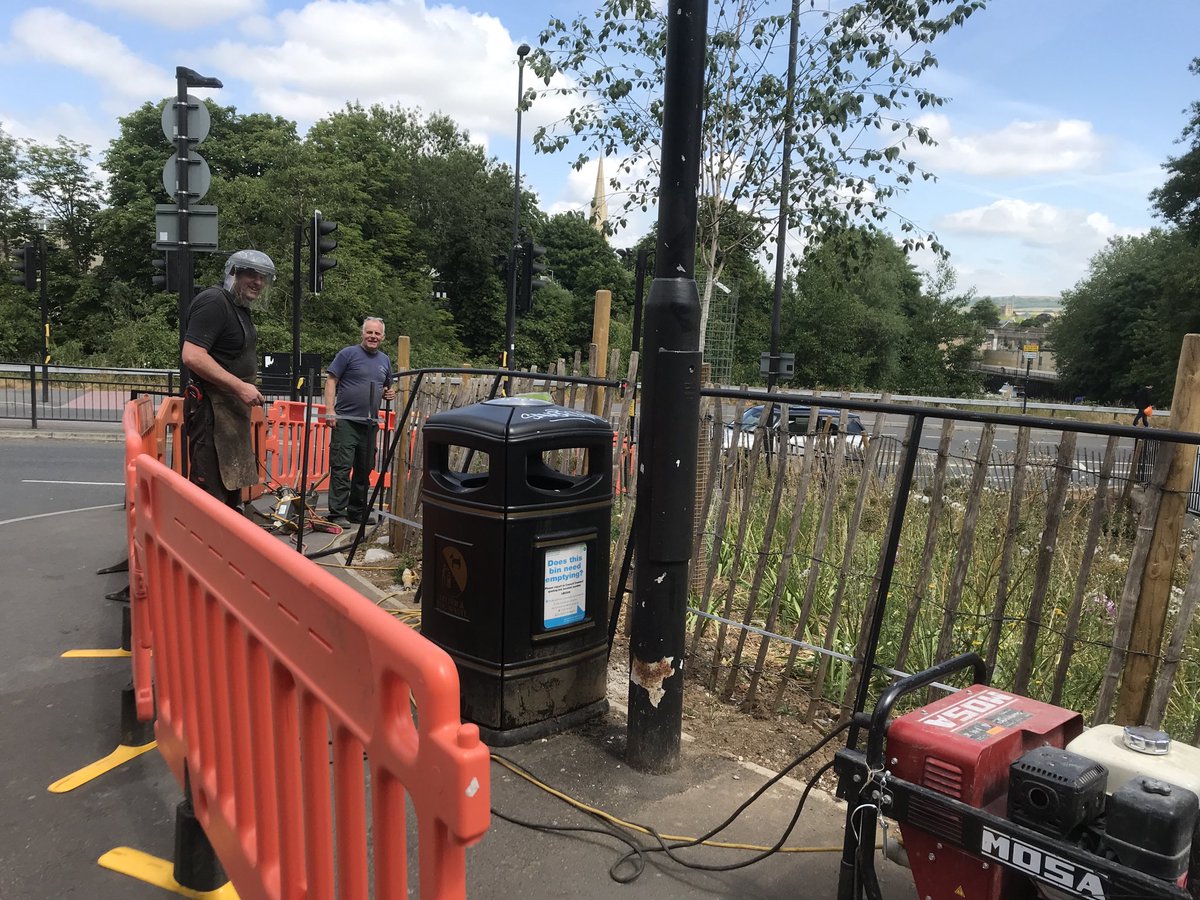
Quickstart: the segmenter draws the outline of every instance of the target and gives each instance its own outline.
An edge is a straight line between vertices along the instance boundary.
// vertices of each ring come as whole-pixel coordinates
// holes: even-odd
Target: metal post
[[[669,772],[679,766],[683,689],[683,669],[689,562],[691,557],[702,354],[699,349],[700,302],[694,275],[697,204],[708,5],[706,0],[672,0],[668,15],[657,243],[654,278],[646,305],[641,450],[642,475],[637,483],[635,590],[631,610],[630,678],[627,734],[628,762],[640,771]]]
[[[43,402],[49,403],[49,388],[48,365],[50,356],[49,343],[50,333],[48,295],[48,251],[47,244],[44,234],[39,234],[37,241],[38,265],[40,270],[39,293],[41,312],[42,336],[42,371],[43,383],[42,388]]]
[[[784,122],[783,154],[781,174],[779,220],[777,228],[776,261],[769,348],[770,364],[767,380],[767,391],[773,390],[777,384],[780,361],[781,304],[785,268],[785,253],[787,225],[790,208],[790,160],[792,148],[796,59],[798,39],[798,23],[800,0],[792,0]]]
[[[177,275],[179,280],[178,320],[179,330],[179,367],[181,396],[185,393],[189,379],[188,372],[182,361],[182,349],[186,334],[186,321],[192,299],[194,279],[194,262],[189,241],[190,173],[190,154],[191,146],[188,136],[188,97],[187,92],[191,70],[184,67],[177,67],[176,74],[177,81],[175,146],[177,170],[177,185],[176,200],[178,215]]]
[[[918,412],[913,417],[906,443],[905,454],[898,476],[887,531],[875,601],[865,641],[853,712],[862,712],[865,708],[887,605],[888,597],[907,507],[907,502],[920,449],[920,443],[926,416]],[[856,745],[859,726],[854,722],[849,731],[846,747],[853,749]]]
[[[37,417],[37,369],[36,364],[31,364],[30,369],[30,389],[31,411],[31,425],[32,429],[36,430],[38,426]]]
[[[385,463],[391,430],[389,424],[389,420],[391,416],[391,400],[385,400],[381,442],[378,435],[375,441],[376,448],[375,457],[378,483],[382,484],[386,477],[388,470]],[[378,507],[381,511],[385,509],[387,496],[386,491],[376,491],[379,500]]]
[[[301,327],[302,273],[301,258],[303,242],[303,226],[298,224],[294,228],[292,280],[292,327],[291,380],[290,401],[298,401],[300,397],[299,389],[300,377],[300,341]],[[313,266],[317,264],[314,259]]]
[[[518,86],[516,115],[516,144],[514,166],[514,186],[511,246],[509,253],[509,275],[506,314],[506,330],[503,367],[510,370],[514,367],[515,349],[516,307],[518,279],[517,267],[519,263],[517,249],[520,243],[519,238],[521,194],[520,158],[521,148],[521,127],[523,92],[523,69],[525,57],[529,54],[531,47],[523,42],[517,49],[518,63]],[[508,393],[512,394],[512,379],[509,378]]]
[[[1023,393],[1022,414],[1025,414],[1027,408],[1028,396],[1028,388],[1032,359],[1028,358],[1026,360]]]
[[[635,296],[634,300],[631,351],[640,353],[642,332],[644,300],[644,286],[648,262],[648,250],[643,247],[638,250],[635,268]],[[636,380],[635,383],[627,387],[630,392],[629,415],[629,438],[632,445],[638,443],[637,420],[637,405],[639,397],[639,388]]]
[[[644,285],[647,271],[648,259],[648,251],[644,246],[638,249],[635,267],[635,294],[633,310],[632,336],[631,351],[640,351],[644,296]]]
[[[308,474],[312,433],[313,386],[316,379],[315,369],[309,368],[306,372],[306,398],[299,491],[299,495],[296,499],[298,516],[296,543],[298,552],[303,556],[304,550],[303,538],[308,487]],[[294,371],[293,384],[299,384],[298,369]]]

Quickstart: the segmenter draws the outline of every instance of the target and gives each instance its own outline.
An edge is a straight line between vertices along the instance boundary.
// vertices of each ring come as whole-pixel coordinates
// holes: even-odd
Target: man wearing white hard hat
[[[256,384],[257,369],[256,330],[250,314],[250,303],[264,303],[277,270],[267,254],[254,250],[240,250],[229,257],[222,286],[208,288],[195,297],[190,307],[181,360],[193,375],[185,396],[185,415],[189,453],[189,479],[215,497],[235,509],[241,506],[242,490],[260,481],[251,438],[251,409],[264,403]]]

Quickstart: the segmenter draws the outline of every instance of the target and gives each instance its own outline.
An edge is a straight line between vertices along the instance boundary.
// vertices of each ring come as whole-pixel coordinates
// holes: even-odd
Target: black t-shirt
[[[185,340],[204,348],[216,362],[226,369],[232,371],[247,342],[253,347],[256,342],[256,331],[248,309],[233,302],[221,287],[212,287],[203,291],[193,299],[189,313]]]

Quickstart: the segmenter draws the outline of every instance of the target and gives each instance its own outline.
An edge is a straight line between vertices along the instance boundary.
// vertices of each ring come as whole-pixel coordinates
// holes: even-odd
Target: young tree
[[[947,261],[941,260],[932,275],[926,278],[920,296],[904,309],[909,325],[910,338],[902,349],[898,387],[910,393],[937,396],[960,396],[977,392],[982,388],[982,374],[974,368],[986,328],[976,319],[973,287],[963,294],[958,291],[957,274]]]
[[[918,85],[919,77],[937,62],[928,45],[984,6],[984,0],[859,0],[837,10],[820,9],[810,0],[797,50],[797,89],[792,123],[784,122],[788,15],[769,0],[719,0],[713,10],[708,42],[700,194],[712,201],[702,206],[698,224],[699,266],[719,280],[724,260],[743,235],[728,235],[723,227],[729,210],[738,209],[770,226],[781,206],[780,168],[785,128],[792,128],[793,148],[789,227],[811,237],[858,220],[873,227],[889,215],[891,198],[915,177],[931,177],[905,156],[906,142],[930,143],[929,132],[905,119],[907,109],[941,106],[943,99]],[[569,23],[553,18],[540,36],[541,47],[530,61],[547,86],[543,94],[569,94],[580,101],[562,120],[534,132],[533,144],[540,152],[555,152],[582,143],[574,164],[578,169],[594,154],[620,157],[611,185],[626,198],[616,225],[625,224],[629,210],[652,206],[657,189],[667,8],[646,0],[606,0],[594,14],[583,14]],[[899,220],[907,247],[940,246],[908,220]],[[711,296],[711,283],[702,294],[702,335]],[[531,103],[539,93],[531,88],[524,100]]]

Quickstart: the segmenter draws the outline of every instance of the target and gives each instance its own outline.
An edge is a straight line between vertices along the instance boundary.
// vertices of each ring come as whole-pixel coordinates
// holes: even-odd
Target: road
[[[123,503],[123,444],[115,441],[97,441],[29,439],[0,439],[0,470],[6,474],[0,496],[0,524],[32,516],[51,514],[68,514],[72,511]]]
[[[960,447],[966,442],[977,448],[984,426],[973,422],[956,422],[954,432],[954,447]],[[998,425],[995,430],[994,449],[1004,452],[1014,452],[1016,447],[1017,428],[1006,425]],[[1103,455],[1108,439],[1102,435],[1080,434],[1077,440],[1077,453]],[[922,431],[921,447],[933,450],[937,448],[942,429],[942,420],[931,417],[927,419]],[[898,441],[904,438],[908,425],[908,418],[900,415],[887,415],[884,421],[882,433]],[[1061,428],[1039,429],[1032,431],[1032,439],[1035,444],[1047,444],[1056,447],[1062,432]],[[874,431],[874,417],[867,414],[864,418],[864,423],[869,433]],[[1123,443],[1127,446],[1133,442],[1123,438]]]
[[[96,575],[97,569],[125,559],[122,469],[123,444],[117,441],[58,440],[0,433],[0,468],[5,477],[0,497],[0,559],[4,573],[0,589],[0,757],[6,761],[0,781],[0,898],[88,897],[97,900],[150,900],[163,892],[99,868],[95,861],[106,851],[125,844],[169,858],[173,839],[173,807],[180,793],[158,754],[148,754],[66,794],[49,793],[48,784],[110,753],[120,741],[120,690],[130,681],[128,659],[63,659],[60,654],[71,649],[119,647],[121,636],[120,606],[103,598],[128,582],[125,574]]]

